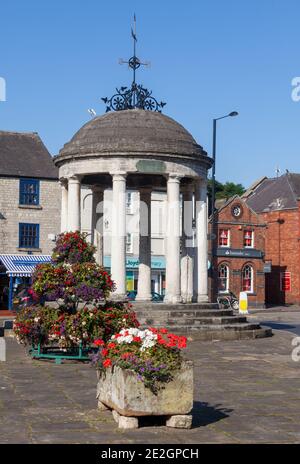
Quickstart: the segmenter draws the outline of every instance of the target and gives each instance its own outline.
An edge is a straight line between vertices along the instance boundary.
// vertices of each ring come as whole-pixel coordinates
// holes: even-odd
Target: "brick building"
[[[26,275],[26,269],[30,270],[29,260],[38,259],[37,255],[49,255],[53,247],[53,240],[60,231],[60,189],[58,181],[58,171],[54,164],[50,155],[37,133],[21,133],[0,131],[0,307],[4,305],[3,289],[9,285],[10,297],[18,282]],[[9,270],[6,266],[12,266],[15,270]],[[21,265],[22,271],[17,271]],[[8,256],[12,257],[8,262]]]
[[[257,213],[261,220],[267,224],[265,240],[265,260],[269,267],[270,272],[266,274],[266,304],[300,304],[300,174],[287,173],[277,178],[263,178],[257,182],[243,195],[243,199],[249,207]]]
[[[266,225],[264,218],[259,215],[240,197],[234,196],[218,209],[215,215],[215,222],[214,231],[212,231],[212,223],[210,218],[209,231],[212,236],[213,240],[210,240],[210,259],[211,265],[209,273],[209,277],[210,289],[212,301],[216,300],[217,295],[227,294],[231,290],[237,297],[241,291],[247,292],[249,304],[251,306],[263,307],[265,303],[265,285],[264,262],[265,239]]]

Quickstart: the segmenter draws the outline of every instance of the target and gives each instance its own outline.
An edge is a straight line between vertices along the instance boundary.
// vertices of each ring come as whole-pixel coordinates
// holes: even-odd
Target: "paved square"
[[[195,361],[195,402],[193,428],[189,430],[177,430],[153,424],[129,431],[122,431],[117,428],[110,412],[97,411],[96,394],[96,372],[87,364],[70,363],[58,365],[45,361],[32,361],[14,339],[7,338],[7,362],[0,363],[0,443],[153,443],[285,443],[300,443],[300,363],[291,360],[292,347],[291,342],[295,336],[293,332],[275,330],[275,337],[265,339],[229,342],[190,342],[187,355]]]

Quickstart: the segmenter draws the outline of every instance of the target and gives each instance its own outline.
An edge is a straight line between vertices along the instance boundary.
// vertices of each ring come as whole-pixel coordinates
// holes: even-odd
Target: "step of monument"
[[[131,301],[132,307],[133,305],[133,310],[145,309],[158,310],[180,310],[178,311],[185,310],[218,310],[221,306],[217,303],[188,303],[168,304],[163,302],[159,303],[149,302],[141,302]]]
[[[147,325],[160,325],[176,327],[178,325],[183,326],[189,325],[193,326],[206,325],[215,325],[234,324],[247,323],[247,318],[243,316],[231,316],[229,317],[183,317],[175,319],[165,318],[160,319],[148,317],[138,317],[139,323]]]
[[[201,341],[224,341],[247,340],[256,339],[269,337],[273,336],[272,329],[266,327],[260,326],[259,328],[243,330],[233,330],[232,328],[224,330],[200,330],[194,331],[183,328],[180,330],[176,330],[176,334],[187,336],[190,341],[196,340]]]
[[[204,324],[195,326],[193,325],[183,325],[179,324],[175,327],[171,326],[165,326],[169,330],[177,333],[181,331],[189,332],[200,331],[225,331],[229,330],[234,331],[239,331],[256,330],[261,328],[260,324],[251,323],[247,323],[231,324]]]
[[[171,326],[178,325],[178,322],[181,326],[184,325],[198,325],[215,325],[234,324],[247,323],[247,318],[243,316],[232,316],[228,317],[203,317],[183,318],[177,321],[170,319],[166,320],[166,324]]]
[[[138,317],[152,317],[156,319],[161,318],[176,318],[174,319],[185,317],[223,317],[233,316],[234,314],[233,310],[220,310],[222,309],[214,310],[156,310],[137,310],[134,309]]]

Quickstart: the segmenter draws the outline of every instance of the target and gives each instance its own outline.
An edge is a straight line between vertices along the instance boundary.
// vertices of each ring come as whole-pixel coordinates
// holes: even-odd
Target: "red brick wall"
[[[276,211],[260,214],[268,224],[266,232],[266,252],[265,261],[272,261],[272,271],[271,275],[266,275],[266,294],[267,302],[271,304],[300,304],[300,244],[299,240],[300,234],[300,202],[298,202],[298,209],[280,211]],[[291,272],[291,291],[282,291],[280,288],[280,273],[285,271]]]
[[[265,225],[262,218],[257,215],[242,202],[238,200],[230,204],[219,212],[216,221],[217,221],[216,230],[225,228],[230,230],[230,248],[239,249],[244,249],[244,235],[243,233],[245,229],[250,229],[254,231],[254,249],[264,252],[265,246]],[[265,303],[265,276],[263,272],[264,264],[264,260],[255,258],[238,258],[216,257],[213,264],[214,271],[210,271],[210,294],[212,301],[216,301],[216,287],[213,292],[213,279],[216,283],[218,279],[217,269],[221,263],[226,263],[230,268],[229,286],[230,290],[238,296],[242,289],[242,269],[247,263],[253,267],[254,277],[253,293],[248,295],[249,306],[254,306],[263,307]],[[238,218],[234,218],[231,211],[233,203],[240,203],[243,207],[243,215]],[[211,240],[210,242],[210,254],[211,252]]]

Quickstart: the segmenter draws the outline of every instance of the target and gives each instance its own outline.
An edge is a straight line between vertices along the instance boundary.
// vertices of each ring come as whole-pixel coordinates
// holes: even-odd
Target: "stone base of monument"
[[[135,428],[139,427],[142,421],[146,426],[145,418],[152,418],[156,416],[161,424],[169,427],[180,428],[191,428],[192,422],[192,415],[190,414],[193,407],[193,363],[190,361],[184,361],[180,370],[174,372],[173,379],[169,382],[164,384],[164,388],[160,389],[157,394],[152,393],[150,389],[145,387],[144,383],[138,379],[135,372],[117,367],[107,369],[105,372],[98,372],[98,384],[97,391],[98,405],[99,409],[103,410],[107,409],[112,410],[113,416],[117,423],[119,428]]]

